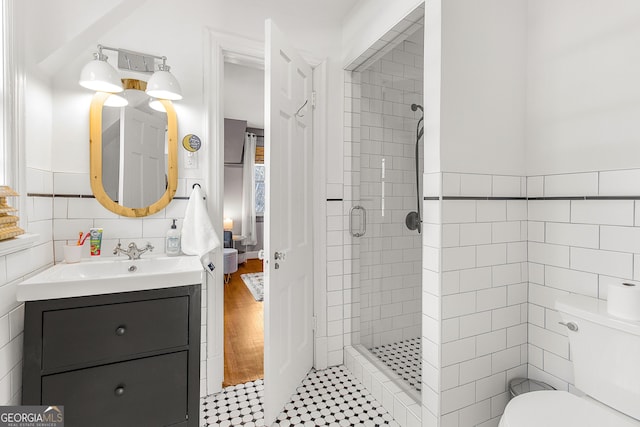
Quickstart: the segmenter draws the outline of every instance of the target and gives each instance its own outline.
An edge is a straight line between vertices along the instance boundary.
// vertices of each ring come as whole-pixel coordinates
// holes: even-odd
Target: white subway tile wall
[[[27,197],[27,212],[20,212],[21,219],[26,220],[22,225],[26,232],[39,234],[39,238],[31,248],[0,256],[0,405],[16,405],[21,403],[24,309],[24,304],[16,300],[16,285],[26,278],[38,273],[53,264],[52,227],[53,201],[52,197]],[[51,194],[53,177],[51,172],[27,167],[28,186],[27,191],[33,194]]]
[[[508,399],[507,385],[510,378],[527,375],[527,274],[526,253],[522,254],[522,246],[527,243],[526,201],[522,192],[522,177],[485,176],[481,179],[467,173],[460,181],[493,183],[490,187],[477,188],[478,194],[464,192],[460,195],[474,197],[514,197],[523,199],[456,200],[442,199],[443,242],[448,246],[442,249],[442,335],[440,368],[442,377],[440,401],[441,425],[471,426],[480,425],[496,425]],[[446,173],[450,182],[455,182],[455,174]]]
[[[575,174],[528,177],[529,188],[528,197],[535,198],[564,196],[584,199],[560,200],[529,200],[529,237],[528,270],[529,274],[528,309],[528,371],[529,377],[547,382],[559,389],[568,390],[573,387],[573,372],[569,354],[569,344],[565,328],[558,324],[560,318],[554,304],[560,296],[569,293],[582,295],[588,298],[606,298],[607,284],[633,280],[639,274],[640,264],[634,262],[640,252],[638,227],[640,223],[638,213],[640,200],[633,199],[640,196],[640,186],[637,179],[640,175],[640,170],[623,170],[619,171],[598,171]],[[630,199],[615,199],[616,196],[626,196]]]

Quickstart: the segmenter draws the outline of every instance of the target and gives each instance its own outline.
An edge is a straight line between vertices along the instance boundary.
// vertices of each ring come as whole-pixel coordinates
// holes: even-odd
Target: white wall
[[[442,171],[457,172],[520,175],[524,167],[524,141],[526,9],[526,0],[487,0],[476,2],[465,0],[448,0],[442,2],[441,160]]]
[[[640,41],[640,3],[633,0],[601,0],[577,3],[573,0],[541,0],[529,2],[527,18],[528,39],[527,50],[528,57],[527,118],[527,175],[535,175],[583,171],[637,168],[640,164],[640,86],[637,79],[640,74],[640,56],[636,53]]]
[[[264,20],[271,17],[283,31],[290,36],[293,45],[317,58],[335,58],[339,55],[340,41],[339,21],[330,19],[328,13],[308,22],[304,19],[306,15],[303,6],[296,6],[293,13],[285,7],[274,7],[258,1],[242,1],[236,2],[191,0],[188,6],[176,8],[175,3],[168,0],[145,2],[128,16],[114,22],[110,28],[86,40],[82,49],[75,52],[55,75],[54,82],[56,93],[54,100],[54,143],[57,147],[53,161],[55,170],[80,172],[88,170],[88,164],[79,164],[71,159],[73,153],[85,146],[88,133],[87,92],[77,86],[77,77],[81,68],[91,57],[97,43],[167,56],[173,72],[181,83],[185,99],[176,104],[179,120],[179,138],[188,133],[203,134],[203,72],[202,52],[204,28],[210,28],[216,31],[238,34],[251,39],[264,40]],[[341,90],[341,82],[334,75],[330,77],[329,92],[333,110],[341,105],[335,99],[334,93]],[[329,130],[333,139],[342,132],[333,123]],[[114,60],[116,55],[112,53],[110,60]],[[94,1],[96,8],[101,2]],[[204,151],[208,145],[204,140]]]
[[[247,127],[264,128],[264,71],[252,68],[229,63],[225,63],[224,75],[224,112],[225,118],[247,121]]]
[[[640,3],[626,0],[580,2],[543,0],[529,2],[527,18],[527,132],[526,165],[529,197],[552,197],[556,200],[530,200],[528,216],[529,306],[528,372],[531,377],[543,380],[560,389],[571,390],[574,379],[566,329],[557,324],[559,316],[554,303],[562,294],[573,293],[588,298],[607,299],[607,284],[638,280],[638,200],[631,200],[640,194],[639,176],[640,158],[640,88],[637,83],[640,67],[637,45],[640,41]],[[605,200],[569,200],[584,196],[609,198]]]

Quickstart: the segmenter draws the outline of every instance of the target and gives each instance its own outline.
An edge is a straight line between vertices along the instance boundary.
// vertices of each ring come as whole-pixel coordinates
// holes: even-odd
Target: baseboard
[[[206,363],[207,371],[207,384],[206,390],[203,397],[209,395],[219,393],[222,389],[222,385],[224,377],[224,370],[220,371],[220,367],[224,367],[224,362],[223,355],[218,355],[207,359]],[[201,389],[201,395],[204,393]]]

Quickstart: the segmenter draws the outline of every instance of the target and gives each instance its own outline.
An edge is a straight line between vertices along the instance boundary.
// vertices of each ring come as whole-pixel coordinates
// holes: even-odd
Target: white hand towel
[[[181,236],[181,244],[182,252],[188,255],[195,255],[199,256],[204,269],[211,274],[214,268],[210,258],[210,252],[221,246],[221,242],[215,231],[208,214],[201,190],[199,186],[195,186],[190,196],[185,213],[185,217],[183,221]]]

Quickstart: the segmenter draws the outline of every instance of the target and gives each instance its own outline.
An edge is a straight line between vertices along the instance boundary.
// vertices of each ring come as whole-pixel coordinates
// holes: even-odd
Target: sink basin
[[[143,258],[138,260],[126,260],[122,258],[109,258],[97,260],[86,259],[74,264],[60,263],[38,274],[21,283],[17,287],[17,300],[23,301],[51,299],[125,292],[197,284],[203,283],[203,269],[197,256],[179,256],[175,257],[159,256]]]

